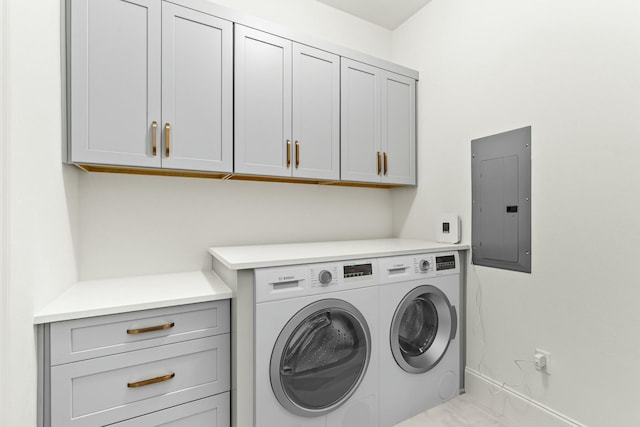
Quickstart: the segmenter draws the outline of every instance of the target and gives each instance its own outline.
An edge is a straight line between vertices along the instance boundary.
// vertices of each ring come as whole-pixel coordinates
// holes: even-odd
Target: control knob
[[[430,264],[428,260],[422,259],[419,263],[419,267],[420,271],[425,272],[429,270]]]
[[[327,286],[332,280],[332,275],[330,271],[326,270],[323,270],[319,273],[318,277],[319,283],[320,281],[321,286]]]

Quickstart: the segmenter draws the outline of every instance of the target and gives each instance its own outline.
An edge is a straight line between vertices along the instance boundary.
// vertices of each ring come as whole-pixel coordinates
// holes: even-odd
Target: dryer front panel
[[[404,297],[398,306],[391,323],[390,338],[391,351],[397,364],[406,372],[417,374],[426,372],[436,366],[446,352],[450,342],[455,338],[457,327],[457,316],[455,307],[451,305],[444,293],[437,288],[429,285],[423,285],[413,289]]]
[[[325,299],[310,304],[297,312],[285,326],[278,337],[272,353],[270,365],[270,378],[273,391],[280,404],[292,413],[307,417],[323,415],[342,405],[355,391],[365,375],[371,354],[371,338],[369,328],[362,314],[352,305],[345,301],[337,299]]]

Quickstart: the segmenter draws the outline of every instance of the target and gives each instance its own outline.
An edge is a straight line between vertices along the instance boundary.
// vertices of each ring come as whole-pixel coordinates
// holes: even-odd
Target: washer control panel
[[[358,277],[365,277],[369,276],[369,277],[373,275],[373,263],[365,263],[361,264],[343,265],[343,277],[346,279]]]
[[[311,266],[309,269],[309,283],[312,288],[319,287],[328,287],[331,285],[336,285],[338,282],[338,270],[339,270],[337,265],[321,265],[319,266]]]
[[[325,286],[331,283],[333,277],[332,273],[328,270],[323,270],[319,273],[318,277],[318,281],[319,281],[321,285]]]

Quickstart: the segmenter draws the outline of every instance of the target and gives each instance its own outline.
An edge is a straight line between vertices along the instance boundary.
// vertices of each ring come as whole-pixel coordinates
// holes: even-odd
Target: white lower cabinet
[[[158,426],[169,427],[225,427],[230,425],[230,392],[225,392],[212,397],[206,398],[160,411],[147,415],[114,424],[111,426],[124,427],[154,427]]]
[[[50,411],[45,416],[45,426],[57,427],[68,426],[87,427],[111,425],[134,426],[229,426],[230,350],[229,300],[219,301],[59,322],[45,326],[45,362],[44,395]],[[100,345],[101,336],[105,341]]]

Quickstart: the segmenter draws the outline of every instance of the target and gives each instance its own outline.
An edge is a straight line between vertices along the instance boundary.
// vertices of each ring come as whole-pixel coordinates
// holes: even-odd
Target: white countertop
[[[232,292],[215,273],[208,271],[191,272],[110,279],[78,282],[34,315],[34,323],[37,324],[133,311],[232,298]]]
[[[387,239],[304,243],[269,245],[249,246],[215,247],[209,248],[209,253],[229,269],[236,270],[332,261],[369,258],[422,253],[459,250],[468,250],[470,246],[463,244],[445,244],[419,240],[393,238]]]

